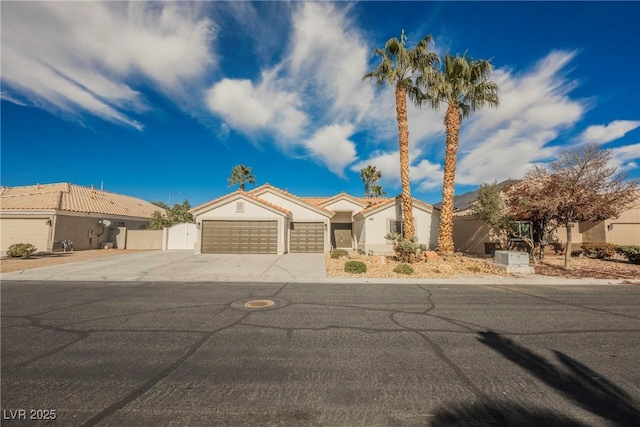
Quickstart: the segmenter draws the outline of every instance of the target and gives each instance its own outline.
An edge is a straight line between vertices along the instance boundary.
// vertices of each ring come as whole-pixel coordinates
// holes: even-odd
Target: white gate
[[[189,249],[193,250],[195,246],[197,235],[197,231],[196,224],[192,223],[181,223],[165,229],[166,240],[165,241],[164,249]]]

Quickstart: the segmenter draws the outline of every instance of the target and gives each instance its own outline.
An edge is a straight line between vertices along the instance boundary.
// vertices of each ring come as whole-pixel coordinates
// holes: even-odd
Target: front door
[[[352,248],[352,223],[335,223],[331,224],[332,230],[332,244],[334,248]]]

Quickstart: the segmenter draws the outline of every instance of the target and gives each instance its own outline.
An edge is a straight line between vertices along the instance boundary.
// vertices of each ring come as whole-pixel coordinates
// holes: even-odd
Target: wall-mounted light
[[[610,231],[614,230],[613,229],[614,224],[612,223],[611,223],[607,225],[607,229]]]
[[[196,224],[196,229],[200,229],[201,225],[200,221],[199,223],[198,221]]]
[[[51,219],[47,219],[46,221],[46,225],[50,226],[52,225],[52,221]]]

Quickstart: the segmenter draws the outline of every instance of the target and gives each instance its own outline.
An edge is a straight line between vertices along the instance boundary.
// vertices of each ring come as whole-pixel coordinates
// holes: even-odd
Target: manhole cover
[[[259,308],[264,308],[274,306],[275,302],[271,300],[252,300],[244,303],[244,306],[248,308],[258,309]]]

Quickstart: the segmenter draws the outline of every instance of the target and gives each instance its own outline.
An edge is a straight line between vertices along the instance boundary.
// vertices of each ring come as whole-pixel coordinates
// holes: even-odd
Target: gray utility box
[[[529,255],[527,252],[509,251],[495,251],[495,265],[509,273],[531,274],[534,273],[533,267],[529,266]]]
[[[527,252],[509,251],[495,251],[495,260],[496,264],[510,266],[529,266],[529,255]]]

